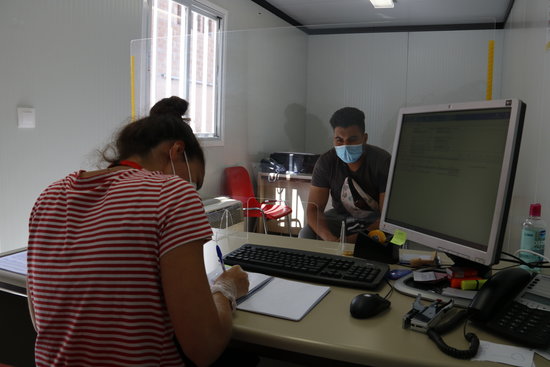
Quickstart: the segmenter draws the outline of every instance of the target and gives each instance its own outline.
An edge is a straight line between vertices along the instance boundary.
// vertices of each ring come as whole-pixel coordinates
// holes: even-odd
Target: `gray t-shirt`
[[[334,148],[321,155],[316,163],[313,173],[312,180],[312,185],[318,187],[329,188],[333,206],[336,211],[341,214],[357,217],[356,213],[351,213],[344,205],[342,201],[342,197],[346,198],[352,194],[348,192],[352,180],[367,194],[378,203],[380,193],[385,193],[387,183],[391,156],[388,152],[378,147],[366,144],[364,148],[361,167],[355,172],[351,172],[347,164],[337,157],[336,153]],[[364,202],[358,205],[361,209],[374,212],[379,217],[381,208],[373,208]],[[354,192],[354,197],[362,196]]]

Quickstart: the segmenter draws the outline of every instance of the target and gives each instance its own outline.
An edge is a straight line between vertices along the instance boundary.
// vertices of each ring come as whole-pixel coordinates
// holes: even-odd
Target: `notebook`
[[[255,292],[238,303],[237,309],[281,318],[295,321],[299,321],[317,305],[330,291],[330,287],[316,285],[274,277],[273,279]]]
[[[254,272],[248,272],[250,284],[248,294],[237,299],[237,309],[295,321],[299,321],[317,305],[330,291],[330,287],[326,286],[322,286],[284,279]],[[209,274],[208,277],[211,283],[220,275],[220,269]]]
[[[244,296],[237,299],[237,304],[253,294],[259,289],[265,285],[273,279],[273,277],[268,275],[257,273],[252,272],[248,272],[249,282],[249,292]],[[218,269],[208,274],[208,278],[211,285],[213,285],[214,281],[221,273],[221,269]]]

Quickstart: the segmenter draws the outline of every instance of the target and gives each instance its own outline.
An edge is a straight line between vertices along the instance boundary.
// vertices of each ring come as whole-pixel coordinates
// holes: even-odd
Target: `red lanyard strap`
[[[127,160],[124,160],[117,162],[112,166],[126,166],[137,169],[142,169],[143,167],[139,164],[133,161]]]

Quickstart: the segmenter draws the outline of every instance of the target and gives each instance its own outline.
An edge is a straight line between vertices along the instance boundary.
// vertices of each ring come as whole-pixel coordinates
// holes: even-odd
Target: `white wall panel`
[[[33,203],[46,185],[74,170],[95,168],[97,150],[110,140],[112,133],[130,116],[130,41],[142,38],[142,0],[5,0],[0,2],[0,129],[0,211],[0,251],[26,246],[28,217]],[[207,162],[205,185],[200,194],[206,197],[221,195],[221,175],[224,167],[241,163],[251,168],[254,161],[274,150],[303,150],[304,135],[306,35],[249,0],[213,0],[216,4],[228,10],[228,20],[225,115],[226,126],[224,146],[204,148]],[[18,130],[16,120],[16,108],[21,105],[36,108],[37,126],[35,130]]]
[[[550,146],[548,142],[550,138],[550,53],[546,50],[547,34],[547,16],[550,4],[549,0],[516,0],[505,29],[503,61],[503,95],[523,99],[527,105],[526,115],[521,148],[514,189],[514,194],[508,222],[506,249],[513,253],[520,245],[521,223],[528,214],[530,203],[538,202],[542,203],[542,214],[545,221],[550,222]],[[547,239],[547,249],[550,244]]]
[[[411,106],[457,102],[475,101],[486,99],[488,50],[489,40],[495,40],[493,83],[493,99],[497,99],[500,94],[500,85],[502,45],[502,32],[495,30],[479,30],[476,31],[418,32],[410,33],[407,80],[407,105]]]
[[[319,36],[310,36],[308,45],[306,147],[309,152],[321,153],[332,147],[332,131],[329,124],[330,117],[337,109],[347,106],[357,107],[366,113],[366,127],[370,143],[390,149],[393,138],[398,109],[404,105],[406,95],[407,33],[383,33],[381,34],[366,34]]]
[[[0,251],[26,246],[28,218],[32,206],[38,195],[46,185],[72,171],[92,167],[96,157],[95,151],[105,143],[114,129],[130,116],[129,71],[130,41],[141,36],[141,2],[136,0],[5,0],[0,2],[0,173]],[[16,108],[21,105],[34,107],[36,111],[36,129],[17,129]]]
[[[319,36],[313,36],[309,39],[307,116],[306,133],[306,149],[313,152],[321,152],[331,147],[329,117],[337,109],[347,104],[365,110],[370,142],[391,151],[397,115],[399,108],[405,106],[479,100],[485,99],[486,93],[488,40],[495,39],[493,98],[500,96],[501,55],[502,51],[502,31],[471,31],[392,33]]]

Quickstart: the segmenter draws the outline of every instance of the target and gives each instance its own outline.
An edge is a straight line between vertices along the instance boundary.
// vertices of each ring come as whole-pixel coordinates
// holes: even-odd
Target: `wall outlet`
[[[34,108],[26,107],[19,107],[17,108],[18,116],[18,127],[21,128],[35,128],[36,124],[35,117],[35,110]]]

